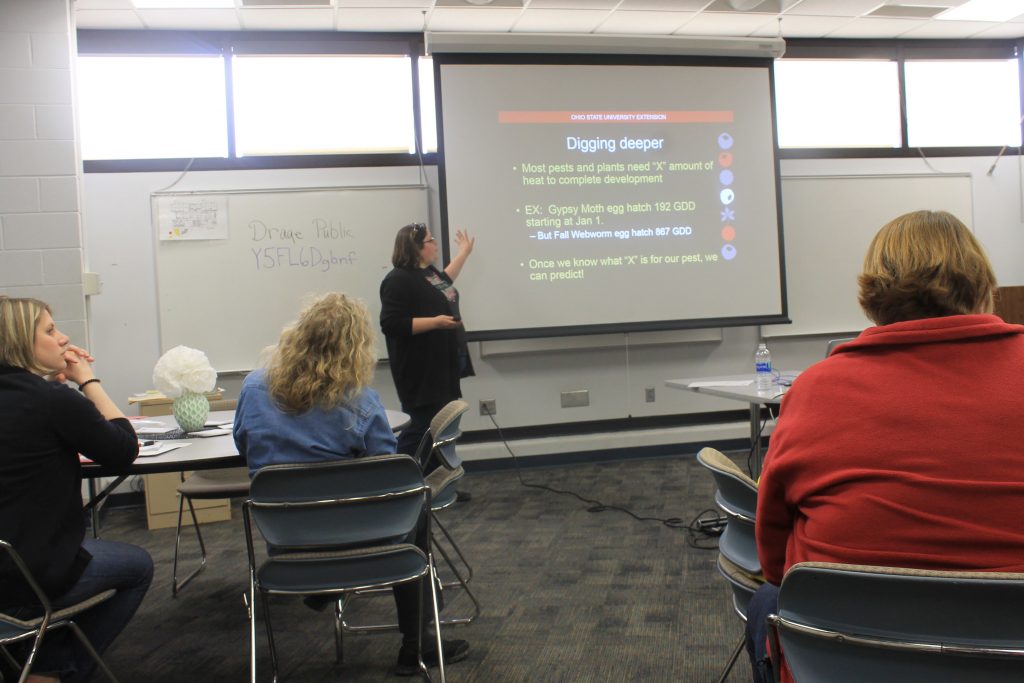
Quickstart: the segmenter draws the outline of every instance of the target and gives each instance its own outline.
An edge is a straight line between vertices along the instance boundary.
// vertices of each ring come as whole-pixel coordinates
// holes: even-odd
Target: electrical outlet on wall
[[[656,401],[655,394],[655,387],[647,387],[645,390],[645,401],[649,403]]]
[[[484,416],[491,415],[496,415],[496,399],[486,399],[484,400],[480,400],[479,407],[480,415]]]

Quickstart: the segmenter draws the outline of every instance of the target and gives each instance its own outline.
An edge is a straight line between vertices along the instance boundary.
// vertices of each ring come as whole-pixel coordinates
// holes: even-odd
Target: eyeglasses
[[[429,243],[437,241],[431,236],[431,237],[422,241],[425,243]]]

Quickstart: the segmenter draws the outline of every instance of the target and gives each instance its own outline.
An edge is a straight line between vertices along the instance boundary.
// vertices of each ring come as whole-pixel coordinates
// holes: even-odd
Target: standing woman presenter
[[[398,439],[398,452],[412,455],[435,414],[448,403],[462,397],[460,379],[474,374],[468,351],[466,336],[459,309],[459,294],[453,284],[474,247],[475,240],[462,230],[456,233],[457,253],[443,272],[434,266],[438,253],[437,241],[423,223],[405,225],[397,233],[392,258],[393,268],[386,276],[380,286],[381,307],[380,322],[386,341],[392,375],[403,410],[412,418]]]
[[[74,621],[101,654],[130,620],[150,584],[154,564],[143,548],[117,542],[86,538],[81,493],[82,476],[79,453],[115,471],[126,470],[138,454],[138,440],[133,428],[93,374],[89,353],[69,343],[69,338],[57,329],[47,304],[34,299],[0,296],[0,538],[13,544],[57,611],[113,588],[117,594],[77,616]],[[45,638],[28,681],[88,681],[95,663],[65,628]],[[28,620],[43,614],[37,598],[7,555],[0,558],[0,612]],[[77,391],[61,383],[65,379],[77,384]]]

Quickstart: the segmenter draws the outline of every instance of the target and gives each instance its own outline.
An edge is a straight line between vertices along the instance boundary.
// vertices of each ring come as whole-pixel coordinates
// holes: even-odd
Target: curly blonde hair
[[[305,412],[315,407],[330,408],[350,402],[371,383],[375,367],[374,338],[366,306],[360,301],[340,293],[329,293],[317,299],[302,311],[297,322],[284,329],[267,367],[266,380],[269,394],[281,409],[287,412]]]
[[[960,220],[948,212],[921,210],[899,216],[884,226],[873,239],[867,253],[862,274],[858,278],[860,303],[867,316],[877,324],[884,325],[903,321],[954,315],[991,312],[997,284],[993,269],[978,240]]]

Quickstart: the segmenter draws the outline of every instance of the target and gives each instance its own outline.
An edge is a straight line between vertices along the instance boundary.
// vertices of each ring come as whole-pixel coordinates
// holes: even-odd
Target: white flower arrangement
[[[213,390],[216,383],[217,373],[212,367],[205,353],[196,349],[179,345],[169,350],[158,360],[153,371],[153,382],[155,387],[169,398],[177,398],[185,392],[205,393]]]

